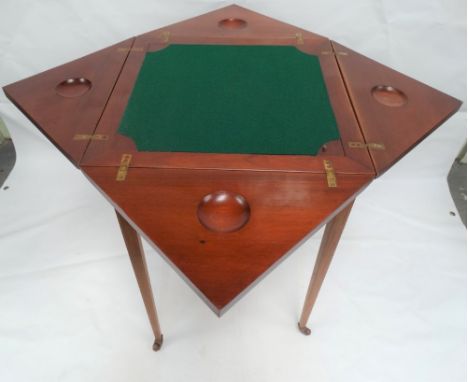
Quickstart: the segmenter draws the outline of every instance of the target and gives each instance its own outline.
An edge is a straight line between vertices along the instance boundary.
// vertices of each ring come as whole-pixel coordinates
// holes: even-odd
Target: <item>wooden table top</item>
[[[384,172],[454,113],[461,105],[460,101],[391,69],[324,37],[233,5],[132,38],[74,61],[4,87],[7,96],[48,138],[64,155],[76,165],[143,237],[152,243],[217,314],[221,314],[291,251],[336,214],[377,176]],[[177,44],[256,46],[291,46],[318,60],[340,138],[322,144],[316,155],[192,152],[139,151],[135,142],[128,136],[120,134],[118,130],[146,55]],[[290,113],[295,114],[297,105],[292,102]]]

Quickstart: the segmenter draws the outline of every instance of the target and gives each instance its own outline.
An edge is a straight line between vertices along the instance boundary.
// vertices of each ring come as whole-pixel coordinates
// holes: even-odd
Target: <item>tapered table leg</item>
[[[298,325],[300,331],[306,335],[310,335],[311,331],[306,325],[313,307],[330,264],[354,202],[354,199],[330,221],[326,225],[309,286],[306,296],[302,313]]]
[[[118,220],[127,249],[143,300],[152,329],[155,337],[155,341],[153,345],[153,350],[157,351],[161,348],[163,341],[163,336],[160,327],[156,308],[152,291],[143,249],[141,239],[139,235],[127,221],[116,211]]]

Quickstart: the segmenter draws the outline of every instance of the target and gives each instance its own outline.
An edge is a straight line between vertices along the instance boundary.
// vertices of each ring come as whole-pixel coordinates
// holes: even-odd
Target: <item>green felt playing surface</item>
[[[317,57],[301,52],[293,46],[240,46],[218,45],[171,45],[161,50],[147,53],[141,68],[119,128],[120,133],[133,139],[139,151],[269,154],[315,155],[321,146],[329,141],[340,138]]]

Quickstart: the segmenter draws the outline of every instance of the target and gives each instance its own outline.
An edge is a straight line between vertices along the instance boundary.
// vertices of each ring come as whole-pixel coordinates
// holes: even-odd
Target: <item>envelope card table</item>
[[[458,100],[405,76],[326,38],[234,5],[132,38],[77,60],[4,87],[5,94],[107,198],[115,209],[155,337],[154,350],[161,348],[162,338],[140,238],[145,237],[178,272],[216,314],[221,315],[269,271],[325,223],[325,230],[298,326],[302,333],[310,334],[306,324],[356,196],[376,177],[380,175],[457,110],[461,104]]]

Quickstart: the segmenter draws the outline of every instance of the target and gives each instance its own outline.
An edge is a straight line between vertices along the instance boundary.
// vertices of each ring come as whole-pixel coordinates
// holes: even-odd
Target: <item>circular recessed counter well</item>
[[[376,101],[386,106],[393,107],[401,107],[407,103],[407,97],[405,93],[398,89],[391,86],[385,85],[379,85],[374,87],[371,91],[372,95]]]
[[[238,230],[244,226],[248,221],[250,216],[250,206],[244,197],[238,194],[226,191],[218,191],[207,195],[202,199],[198,206],[197,215],[201,224],[208,229],[215,232],[233,232]]]
[[[246,27],[247,26],[247,22],[245,20],[237,18],[229,18],[219,21],[218,25],[220,28],[233,30],[238,29],[242,29]]]
[[[92,85],[91,81],[85,78],[81,77],[75,78],[70,78],[63,81],[58,84],[55,89],[57,93],[61,96],[70,98],[77,97],[81,96],[85,94],[91,89]]]

